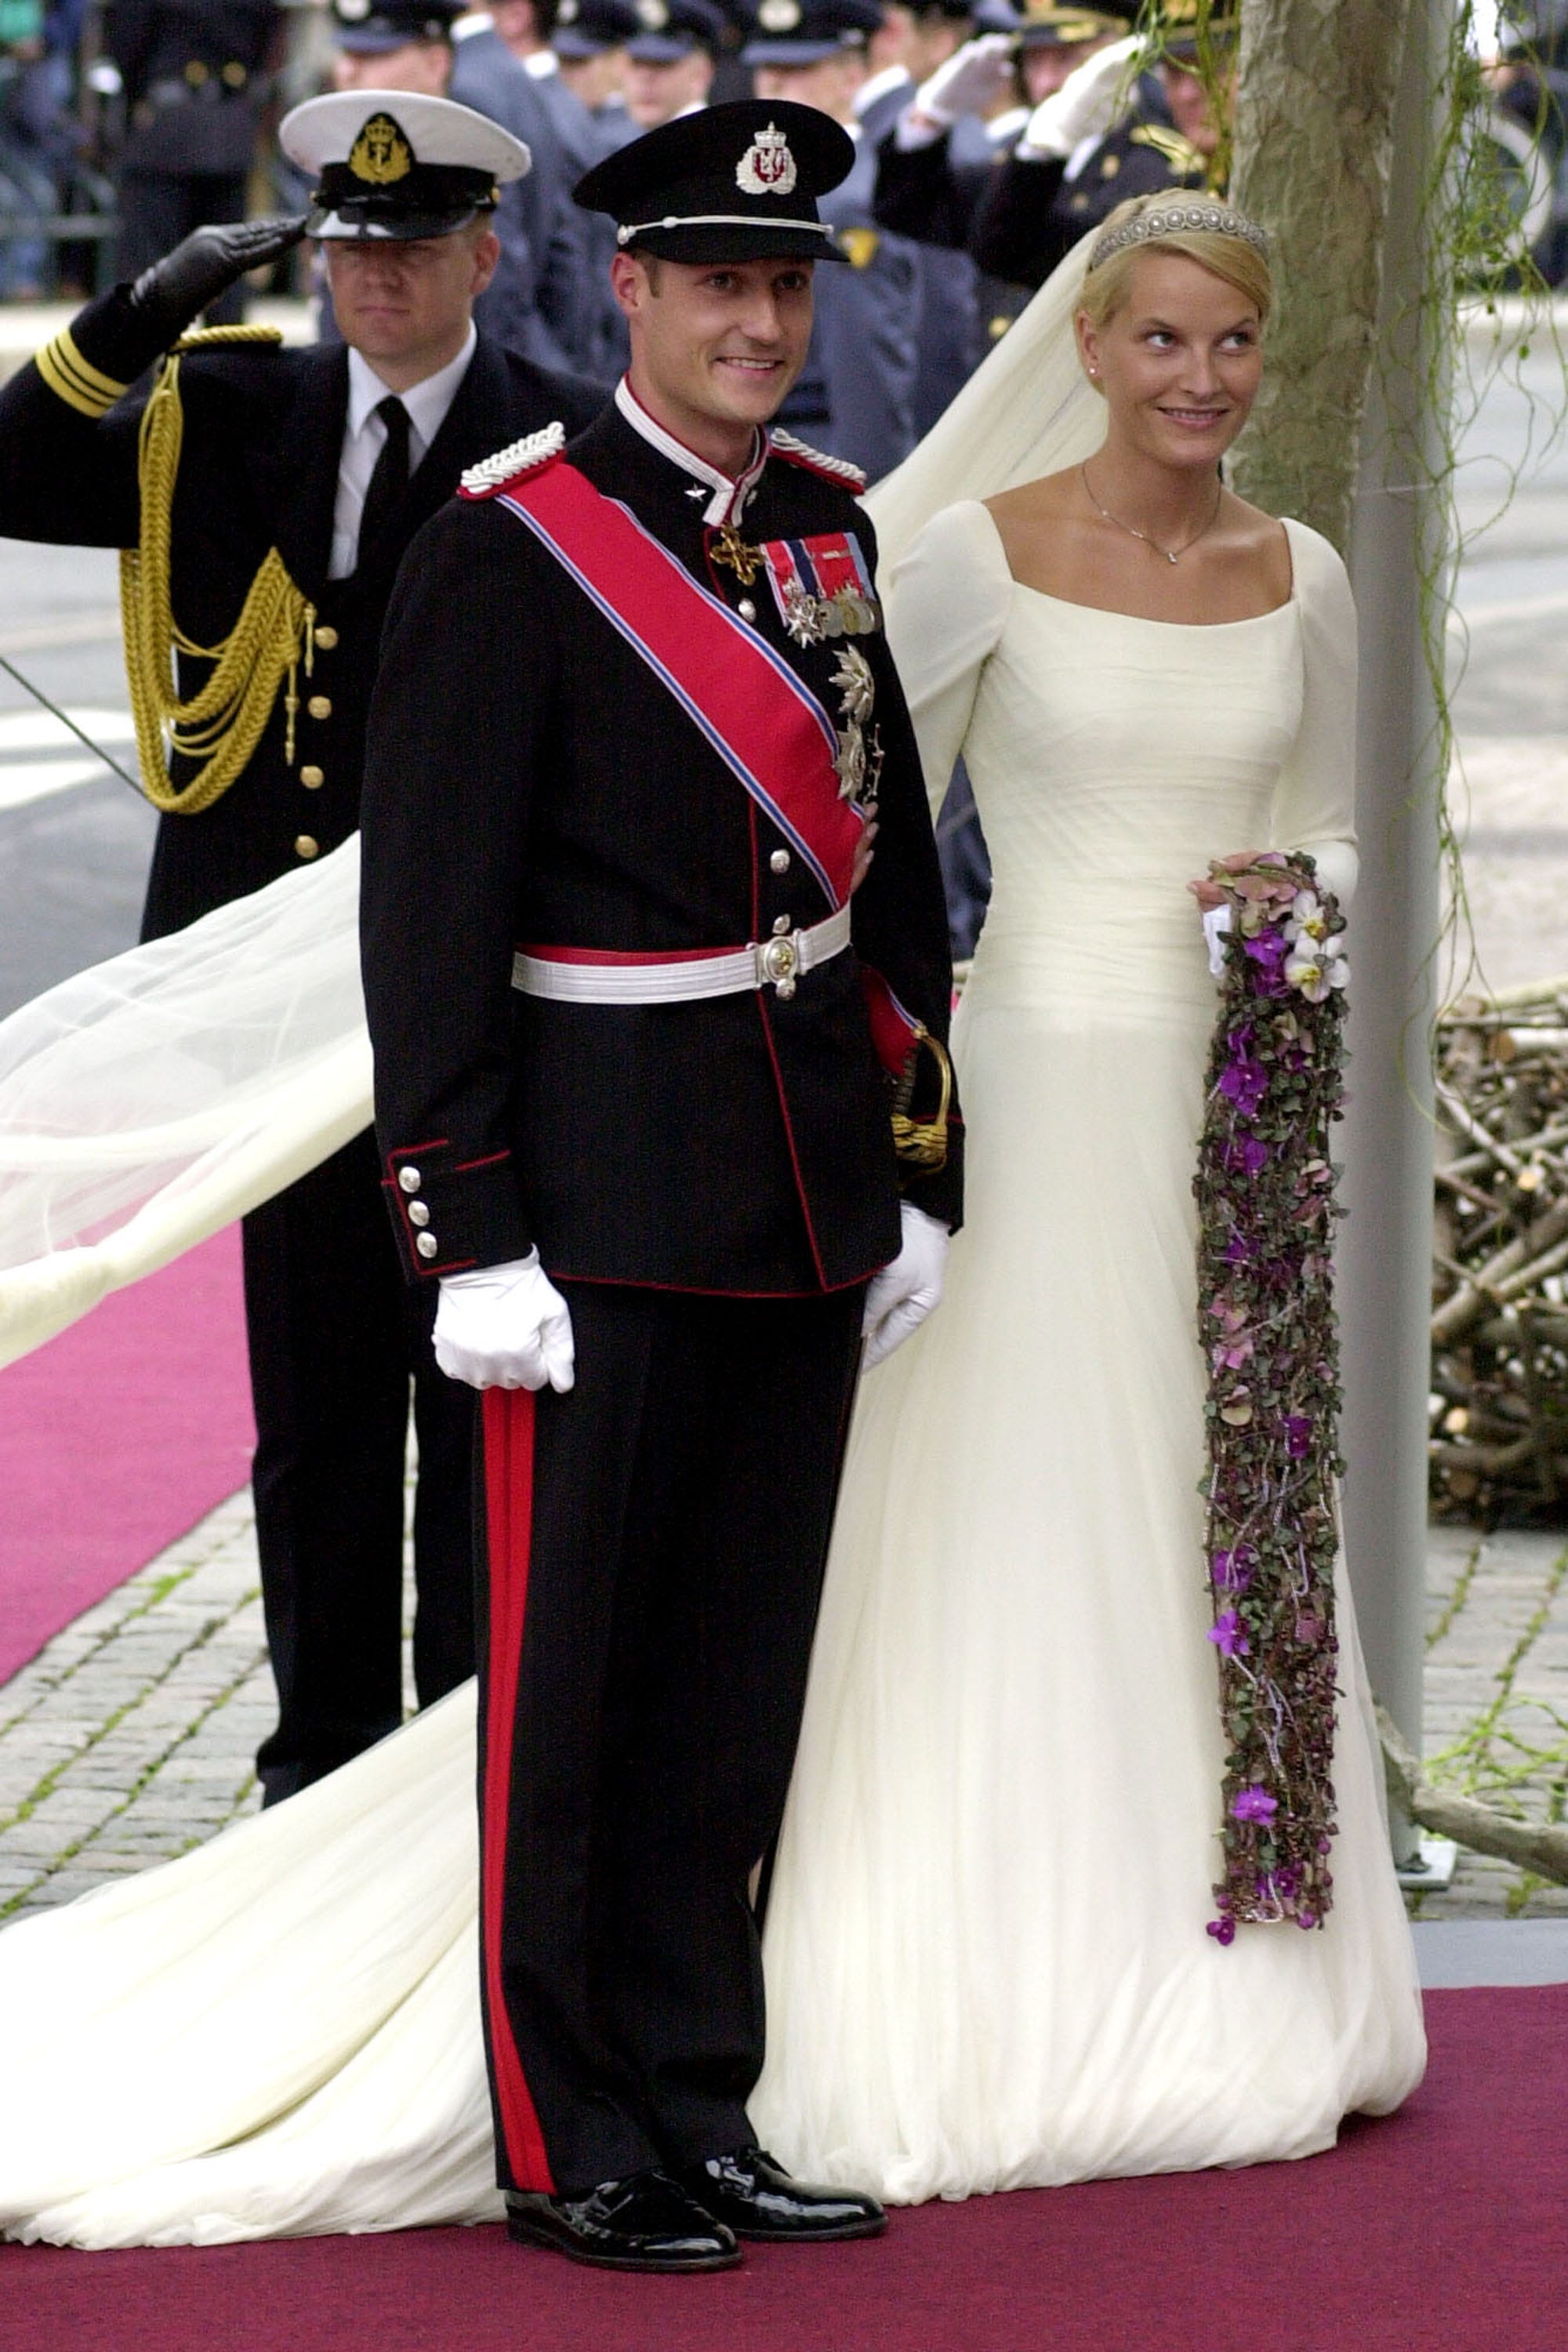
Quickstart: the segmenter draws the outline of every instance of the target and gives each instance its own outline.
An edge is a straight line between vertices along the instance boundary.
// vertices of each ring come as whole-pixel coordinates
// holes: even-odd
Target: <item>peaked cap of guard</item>
[[[293,109],[279,125],[279,142],[290,160],[313,177],[308,234],[318,238],[414,240],[448,236],[496,205],[500,184],[523,177],[532,161],[526,144],[467,106],[433,96],[393,90],[358,89],[323,94]]]
[[[617,243],[626,249],[695,265],[758,259],[847,259],[830,227],[818,217],[817,199],[840,184],[854,165],[855,145],[842,127],[819,109],[790,101],[749,100],[680,115],[626,146],[593,168],[573,189],[574,201],[584,209],[608,213],[617,223]]]

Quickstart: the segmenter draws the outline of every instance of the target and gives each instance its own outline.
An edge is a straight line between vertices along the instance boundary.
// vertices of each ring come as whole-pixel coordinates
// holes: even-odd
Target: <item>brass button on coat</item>
[[[313,719],[323,720],[331,715],[332,705],[329,697],[322,695],[313,695],[309,699],[307,706],[309,714]]]
[[[294,846],[296,855],[303,860],[312,860],[319,855],[320,845],[316,838],[306,834],[302,834],[295,838]]]
[[[769,861],[771,870],[775,874],[782,875],[789,870],[791,863],[790,854],[786,849],[777,848],[771,854]]]
[[[416,1237],[416,1247],[421,1257],[426,1260],[432,1259],[437,1255],[439,1246],[437,1237],[428,1232],[421,1232]]]
[[[308,765],[301,768],[300,772],[300,783],[307,789],[313,790],[321,788],[324,782],[324,772],[320,766]]]
[[[329,625],[316,626],[314,633],[314,643],[319,649],[329,651],[335,649],[339,642],[339,634],[336,628]]]
[[[417,1228],[424,1228],[428,1226],[430,1220],[430,1210],[423,1201],[416,1199],[410,1202],[407,1212],[410,1223]]]
[[[422,1179],[420,1171],[413,1165],[405,1165],[399,1171],[398,1181],[401,1190],[407,1195],[417,1194],[421,1188]]]

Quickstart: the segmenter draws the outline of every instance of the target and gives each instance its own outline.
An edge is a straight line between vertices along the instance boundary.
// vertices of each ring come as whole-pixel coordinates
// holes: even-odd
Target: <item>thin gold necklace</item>
[[[1079,469],[1084,488],[1091,503],[1101,516],[1149,547],[1173,565],[1212,529],[1217,519],[1224,494],[1224,481],[1216,479],[1216,495],[1214,508],[1209,518],[1189,540],[1174,550],[1164,548],[1148,533],[1127,522],[1104,507],[1094,492],[1088,475],[1086,464],[1081,464]]]

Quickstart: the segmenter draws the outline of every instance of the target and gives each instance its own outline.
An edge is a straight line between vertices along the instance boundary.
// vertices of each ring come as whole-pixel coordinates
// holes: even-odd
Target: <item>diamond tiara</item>
[[[1113,256],[1130,247],[1187,232],[1198,231],[1242,239],[1251,245],[1267,261],[1270,248],[1267,233],[1257,224],[1231,208],[1214,202],[1153,205],[1105,234],[1091,249],[1087,268],[1091,272]]]

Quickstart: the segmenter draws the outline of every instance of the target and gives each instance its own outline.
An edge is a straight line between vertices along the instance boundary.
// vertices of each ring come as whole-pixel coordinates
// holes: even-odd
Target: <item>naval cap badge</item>
[[[795,31],[801,23],[803,11],[798,0],[763,0],[758,11],[758,22],[763,30],[775,35]]]
[[[788,195],[795,187],[798,169],[784,135],[771,123],[758,132],[735,169],[737,185],[748,194]]]
[[[365,121],[349,154],[349,169],[355,179],[372,185],[390,184],[404,179],[414,167],[415,158],[410,143],[395,120],[385,112],[377,112]]]
[[[654,33],[663,31],[668,25],[669,14],[666,0],[635,0],[637,15],[645,30]]]

